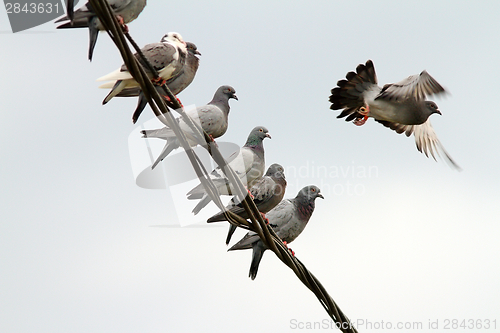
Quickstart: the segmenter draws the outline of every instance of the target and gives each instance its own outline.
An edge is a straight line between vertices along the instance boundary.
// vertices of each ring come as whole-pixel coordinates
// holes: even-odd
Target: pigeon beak
[[[438,113],[436,114],[442,115],[442,113],[438,110],[437,109],[435,113]]]
[[[317,196],[318,197],[324,199],[324,196],[322,194],[318,193]]]
[[[271,139],[271,135],[268,133],[267,132],[265,136],[269,138],[270,139]]]
[[[194,53],[197,55],[200,55],[201,57],[201,53],[198,51],[196,49]]]
[[[238,100],[238,99],[237,95],[234,94],[230,97],[236,100]]]

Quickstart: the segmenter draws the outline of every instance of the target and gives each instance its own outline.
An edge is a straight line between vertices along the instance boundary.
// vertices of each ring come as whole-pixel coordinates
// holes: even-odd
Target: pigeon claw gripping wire
[[[168,103],[173,105],[172,100],[170,98],[168,95],[162,95]],[[179,98],[176,97],[177,102],[178,102],[182,109],[183,108],[185,107],[183,105]],[[161,86],[165,83],[159,82],[158,85]],[[163,80],[160,78],[156,78],[158,79],[153,79],[156,80]],[[163,82],[164,80],[166,84],[166,82],[164,79]],[[155,82],[152,83],[156,84]],[[171,106],[173,107],[175,106]]]
[[[120,15],[116,15],[117,20],[120,25],[124,25],[124,20],[122,16]]]
[[[124,19],[121,15],[116,15],[116,18],[120,26],[122,27],[123,31],[125,34],[129,32],[129,29],[127,25],[125,24]]]
[[[151,82],[156,85],[161,86],[165,85],[167,81],[164,79],[160,77],[156,77],[156,78],[151,79]],[[165,97],[167,98],[166,95]]]
[[[182,108],[184,107],[182,103],[179,98],[176,97],[176,98],[178,102]]]
[[[287,249],[291,252],[292,256],[295,256],[295,252],[290,248],[288,246],[286,241],[283,241],[283,243]]]
[[[268,224],[269,226],[269,222],[270,223],[268,218],[266,217],[264,213],[260,212],[261,215],[267,226]]]

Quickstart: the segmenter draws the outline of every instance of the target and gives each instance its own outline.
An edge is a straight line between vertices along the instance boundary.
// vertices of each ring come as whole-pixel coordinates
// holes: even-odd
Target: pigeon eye
[[[263,131],[262,127],[261,129],[259,129],[260,132],[264,132]]]
[[[313,187],[311,190],[311,192],[315,192],[316,191]]]

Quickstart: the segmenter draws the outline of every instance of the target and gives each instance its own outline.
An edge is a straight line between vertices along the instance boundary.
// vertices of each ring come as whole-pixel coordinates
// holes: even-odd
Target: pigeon
[[[193,109],[189,109],[186,113],[193,121],[198,123],[206,133],[213,138],[217,138],[223,135],[226,131],[228,127],[228,115],[230,110],[229,99],[234,99],[238,100],[233,87],[225,85],[218,88],[214,95],[213,99],[206,105]],[[152,170],[172,151],[180,147],[180,143],[173,130],[166,126],[164,128],[153,130],[142,130],[143,138],[159,138],[167,141],[157,160],[152,164]],[[191,147],[197,146],[198,142],[192,133],[190,127],[186,124],[182,118],[178,118],[177,120],[180,127],[185,133]]]
[[[257,126],[251,131],[245,144],[240,150],[233,153],[228,159],[230,161],[228,164],[247,188],[251,188],[263,175],[265,166],[263,139],[272,137],[264,126]],[[228,180],[221,169],[218,167],[210,173],[210,177],[221,195],[233,195],[232,191],[233,187]],[[211,201],[211,199],[204,189],[203,184],[200,184],[187,193],[187,199],[192,200],[201,199],[192,211],[195,215]]]
[[[306,226],[315,208],[315,198],[324,198],[318,187],[311,185],[305,187],[300,190],[295,198],[283,200],[274,208],[266,214],[269,224],[285,244],[290,243],[299,236]],[[231,247],[228,251],[248,249],[253,248],[252,260],[249,273],[249,277],[254,280],[257,274],[258,268],[264,252],[269,249],[260,238],[257,233],[250,231],[237,243]]]
[[[461,169],[446,151],[437,137],[428,118],[433,114],[441,114],[435,102],[425,100],[427,95],[446,93],[444,88],[425,70],[418,75],[413,75],[395,84],[387,84],[382,88],[378,86],[373,62],[369,60],[364,64],[357,65],[356,72],[347,73],[346,78],[337,82],[337,87],[333,88],[329,99],[332,104],[330,109],[335,110],[344,109],[337,118],[346,117],[346,121],[353,121],[354,125],[362,126],[370,116],[376,121],[400,134],[404,132],[408,137],[413,133],[415,138],[417,149],[428,157],[431,155],[436,161],[436,155],[441,156],[440,151],[444,155],[444,159],[453,167]]]
[[[146,44],[141,50],[145,57],[154,67],[158,72],[160,79],[157,84],[161,85],[166,82],[162,82],[179,75],[184,65],[187,53],[187,49],[186,44],[179,33],[173,32],[169,32],[163,37],[159,43]],[[111,81],[100,86],[99,88],[112,88],[110,92],[101,103],[105,104],[122,91],[123,89],[128,88],[138,87],[139,85],[133,78],[125,65],[123,65],[115,71],[97,79],[97,81]],[[135,56],[144,67],[146,72],[151,76],[148,69],[137,53]]]
[[[177,76],[170,78],[166,83],[173,95],[176,95],[183,91],[193,80],[199,66],[199,58],[196,56],[201,54],[194,43],[186,42],[186,45],[188,53],[183,67]],[[137,107],[132,117],[133,123],[137,123],[136,122],[147,104],[147,100],[139,87],[132,88],[126,88],[116,95],[116,97],[135,97],[139,95]],[[164,95],[164,91],[162,87],[158,86],[156,88],[160,95]]]
[[[284,173],[284,168],[279,164],[275,163],[269,167],[265,175],[252,186],[249,193],[253,196],[253,201],[265,219],[265,214],[275,207],[278,203],[282,201],[286,188],[287,184]],[[243,207],[241,203],[236,204],[236,198],[233,198],[226,209],[236,214],[245,219],[248,219],[249,217],[246,211]],[[223,211],[207,219],[207,223],[222,221],[226,220]],[[231,224],[226,240],[226,245],[229,244],[231,238],[237,227]]]
[[[92,5],[88,2],[74,13],[74,0],[67,0],[67,15],[54,22],[57,23],[65,21],[69,21],[59,26],[56,29],[79,28],[89,27],[89,48],[88,57],[90,61],[92,60],[93,52],[97,39],[99,30],[105,30],[93,9]],[[131,22],[136,19],[143,10],[146,5],[146,0],[107,0],[110,6],[114,12],[120,24],[126,24]]]

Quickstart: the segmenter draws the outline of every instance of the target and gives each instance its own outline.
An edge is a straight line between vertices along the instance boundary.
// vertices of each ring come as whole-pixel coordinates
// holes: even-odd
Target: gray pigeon
[[[166,83],[173,95],[176,95],[183,91],[193,80],[199,66],[199,58],[196,56],[201,54],[194,43],[186,42],[187,50],[188,52],[185,63],[178,75],[169,79]],[[139,87],[125,89],[116,95],[116,97],[134,97],[139,96],[137,106],[132,118],[134,124],[137,120],[147,104],[147,101],[142,91]],[[156,89],[160,95],[164,95],[163,87],[157,86]]]
[[[445,89],[432,77],[425,71],[417,75],[410,76],[398,83],[392,84],[387,84],[382,88],[378,86],[373,62],[369,59],[365,65],[361,64],[356,68],[356,72],[347,73],[346,78],[337,82],[338,87],[331,90],[330,102],[332,110],[344,109],[337,118],[346,117],[346,121],[350,121],[359,126],[363,125],[368,117],[372,117],[378,122],[400,133],[404,132],[408,136],[414,134],[418,150],[436,159],[435,153],[439,156],[441,150],[445,160],[458,169],[460,168],[446,151],[437,137],[428,118],[433,114],[442,114],[434,102],[426,100],[427,95],[445,93]]]
[[[148,44],[141,49],[145,57],[153,66],[157,70],[161,80],[167,80],[177,76],[181,71],[185,62],[187,54],[187,47],[181,35],[175,32],[169,32],[163,37],[159,43]],[[100,86],[99,88],[112,88],[110,92],[103,101],[103,105],[120,93],[123,89],[138,87],[139,85],[132,76],[125,65],[123,65],[115,71],[97,79],[97,81],[111,81]],[[142,63],[142,59],[136,53],[135,56],[144,67],[146,72],[152,77],[145,64]],[[164,82],[156,82],[160,84]]]
[[[228,115],[230,110],[229,99],[234,99],[238,100],[234,88],[226,85],[218,88],[212,100],[207,105],[186,111],[187,115],[195,122],[199,124],[205,132],[215,138],[222,136],[226,132],[228,125]],[[167,141],[161,153],[157,159],[152,165],[152,169],[172,151],[180,147],[180,143],[174,132],[171,128],[165,126],[164,128],[155,130],[142,130],[143,138],[159,138]],[[190,127],[186,124],[182,118],[178,118],[177,120],[180,127],[186,135],[189,143],[193,147],[199,143],[192,134]]]
[[[266,214],[269,224],[285,244],[290,243],[297,238],[306,226],[315,208],[315,199],[319,197],[324,199],[318,187],[312,185],[304,187],[300,190],[295,198],[283,200],[273,209]],[[250,231],[237,243],[227,251],[248,249],[253,248],[252,260],[249,273],[249,277],[254,280],[257,274],[258,268],[264,252],[268,249],[258,235],[254,232]]]
[[[275,207],[283,198],[287,184],[284,173],[284,168],[279,164],[274,163],[270,166],[264,176],[251,187],[250,192],[259,211],[265,219],[265,214]],[[236,198],[233,198],[226,209],[236,214],[245,219],[248,219],[249,217],[246,211],[240,203],[236,204]],[[207,219],[207,223],[222,221],[226,221],[223,211]],[[226,240],[226,244],[229,244],[231,238],[237,227],[231,224],[230,226]]]
[[[105,30],[97,16],[93,8],[89,2],[74,12],[74,0],[67,0],[67,15],[54,22],[57,23],[65,21],[69,21],[57,27],[57,29],[78,28],[89,27],[89,52],[88,54],[89,60],[92,60],[93,52],[97,39],[99,30]],[[126,24],[131,22],[137,18],[146,5],[146,0],[107,0],[110,6],[114,12],[118,20],[122,24]]]
[[[263,140],[271,137],[266,127],[258,126],[251,131],[245,144],[240,150],[233,153],[228,159],[230,161],[228,164],[247,188],[251,188],[257,180],[261,178],[264,173],[265,167]],[[221,169],[218,167],[210,173],[210,177],[221,195],[233,195],[232,191],[233,187],[225,176]],[[192,200],[201,199],[192,211],[195,215],[211,201],[202,184],[200,184],[187,193],[187,199]]]

